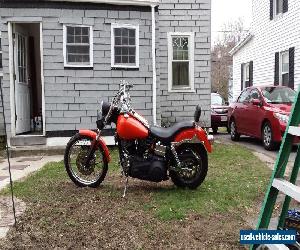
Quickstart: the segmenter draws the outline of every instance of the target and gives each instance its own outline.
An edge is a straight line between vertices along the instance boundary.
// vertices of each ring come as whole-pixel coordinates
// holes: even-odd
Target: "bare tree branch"
[[[243,19],[239,19],[234,22],[229,22],[231,23],[224,24],[223,29],[224,30],[222,38],[218,40],[218,41],[214,46],[212,50],[212,90],[221,94],[227,101],[228,97],[228,84],[230,77],[230,68],[232,64],[232,57],[229,53],[237,44],[241,41],[245,33],[244,24],[242,20]]]

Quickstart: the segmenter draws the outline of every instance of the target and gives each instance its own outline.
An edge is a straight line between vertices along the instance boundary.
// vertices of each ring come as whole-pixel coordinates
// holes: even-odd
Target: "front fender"
[[[106,144],[103,139],[103,138],[100,137],[98,141],[98,146],[99,146],[103,149],[106,159],[108,163],[111,161],[111,158],[109,150]],[[97,135],[97,133],[93,131],[89,130],[79,130],[79,134],[85,136],[92,138],[94,140],[96,139]]]
[[[199,141],[203,144],[206,150],[210,153],[212,152],[212,146],[205,131],[202,128],[198,127],[197,128],[189,129],[184,130],[178,134],[175,138],[175,142],[177,142],[179,143],[185,140],[191,140],[196,136]]]

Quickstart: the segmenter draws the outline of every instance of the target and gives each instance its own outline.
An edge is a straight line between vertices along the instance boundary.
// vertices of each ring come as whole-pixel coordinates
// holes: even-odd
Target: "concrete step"
[[[42,145],[46,145],[47,143],[47,138],[43,136],[18,136],[10,138],[10,145],[13,146],[27,146]]]
[[[48,155],[46,156],[59,155],[63,155],[65,151],[66,146],[56,146],[50,147],[52,146],[41,145],[43,146],[34,146],[16,147],[12,147],[9,149],[9,153],[11,158],[21,157],[28,156],[43,156]]]
[[[55,138],[44,138],[41,140],[46,140],[46,144],[29,145],[13,146],[12,144],[10,148],[9,147],[10,157],[14,158],[26,156],[43,156],[48,155],[46,156],[57,155],[63,155],[65,151],[66,145],[70,138],[66,137],[57,137]],[[105,142],[108,147],[113,147],[115,146],[114,137],[112,136],[105,136],[107,137],[103,137],[103,138]],[[5,150],[1,150],[3,151],[0,151],[0,156],[6,157],[6,153]]]

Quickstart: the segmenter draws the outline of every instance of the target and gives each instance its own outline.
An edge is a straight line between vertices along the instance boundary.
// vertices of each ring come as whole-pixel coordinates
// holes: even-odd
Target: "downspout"
[[[153,87],[152,85],[153,91],[153,100],[152,98],[153,104],[153,111],[152,109],[153,115],[153,122],[155,126],[157,123],[157,84],[156,65],[156,29],[155,10],[155,5],[153,5],[151,6],[152,18],[152,62],[153,80]]]

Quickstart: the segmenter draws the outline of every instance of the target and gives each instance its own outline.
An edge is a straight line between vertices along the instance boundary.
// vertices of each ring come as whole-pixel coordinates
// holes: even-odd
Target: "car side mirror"
[[[252,98],[251,103],[256,106],[261,106],[262,103],[261,102],[259,99],[253,99]]]

